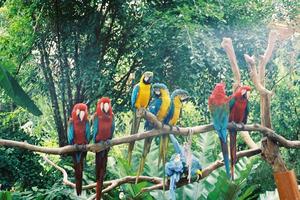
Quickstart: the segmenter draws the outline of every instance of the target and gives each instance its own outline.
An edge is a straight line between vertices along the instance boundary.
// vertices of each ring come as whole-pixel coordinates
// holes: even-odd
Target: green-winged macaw
[[[89,143],[90,131],[90,127],[88,117],[88,109],[87,105],[82,103],[77,103],[73,108],[69,122],[68,129],[68,143],[71,145],[85,145]],[[75,173],[76,191],[77,195],[80,195],[82,190],[82,182],[83,166],[85,158],[87,153],[85,152],[78,151],[73,154],[73,160]]]
[[[188,158],[187,157],[186,152],[182,146],[180,146],[180,145],[176,138],[173,134],[170,134],[170,139],[173,145],[175,150],[175,154],[173,154],[171,159],[170,161],[166,163],[165,169],[165,173],[169,178],[170,176],[170,185],[169,183],[170,196],[172,200],[176,200],[175,190],[176,188],[176,184],[180,179],[183,174],[187,175],[188,173],[189,167],[187,166],[187,162]],[[190,172],[191,176],[196,176],[196,174],[199,179],[202,175],[202,167],[198,159],[193,155],[192,156],[192,165],[190,169],[192,171]]]
[[[136,111],[141,108],[147,108],[151,98],[151,84],[153,77],[153,72],[146,71],[142,76],[139,83],[135,85],[133,90],[132,93],[131,99],[131,103],[134,113],[133,122],[132,120],[131,135],[132,135],[137,133],[139,128],[141,118],[136,116]],[[130,165],[132,157],[132,153],[134,146],[135,142],[130,142],[128,148],[128,159]]]
[[[228,153],[227,140],[227,129],[229,114],[229,102],[230,98],[226,96],[225,88],[225,84],[223,83],[217,83],[208,100],[208,104],[211,114],[214,128],[218,134],[221,144],[221,148],[223,156],[226,172],[228,178],[230,178],[229,161]]]
[[[168,113],[171,102],[170,96],[168,91],[167,86],[161,83],[156,83],[152,85],[152,91],[154,99],[152,100],[150,104],[149,111],[156,116],[159,121],[163,122],[164,119]],[[146,138],[144,142],[144,145],[142,157],[140,163],[140,165],[138,169],[136,181],[137,182],[139,177],[143,170],[146,159],[151,147],[151,143],[153,138]],[[151,122],[146,121],[145,126],[145,130],[149,130],[153,129],[153,124],[149,123]]]
[[[248,116],[249,110],[248,100],[249,96],[249,92],[252,88],[249,86],[242,86],[238,88],[237,88],[236,92],[233,94],[232,98],[229,103],[230,109],[229,122],[240,123],[246,124]],[[237,160],[236,155],[236,140],[237,132],[234,128],[229,130],[230,134],[230,148],[231,168],[231,175],[233,181],[234,179],[234,166]]]
[[[98,102],[96,108],[96,113],[94,114],[93,133],[93,138],[95,143],[101,143],[99,142],[108,143],[112,139],[115,127],[113,109],[112,111],[111,100],[107,97],[102,97]],[[109,148],[97,153],[96,154],[96,183],[97,181],[96,190],[96,199],[99,200],[101,199],[102,190],[104,178],[106,172],[106,168],[108,156]]]
[[[181,89],[177,89],[173,91],[171,95],[171,103],[169,111],[163,122],[171,126],[175,126],[177,122],[178,121],[182,110],[183,102],[185,102],[189,99],[189,95],[187,91]],[[162,149],[160,153],[159,162],[162,159],[164,165],[166,156],[168,145],[168,135],[165,135],[161,137],[164,138],[161,140],[160,147],[162,147]]]

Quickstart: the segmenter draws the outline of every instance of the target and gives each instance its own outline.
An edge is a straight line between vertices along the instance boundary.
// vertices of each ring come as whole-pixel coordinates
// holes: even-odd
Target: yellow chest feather
[[[139,91],[135,105],[137,109],[141,108],[145,108],[148,106],[150,99],[151,91],[151,87],[150,83],[149,85],[143,84],[145,83],[140,83],[139,86]]]
[[[175,96],[174,103],[174,113],[170,121],[169,120],[169,125],[173,125],[172,126],[176,125],[176,124],[179,119],[182,106],[182,104],[177,96],[176,98]]]
[[[161,105],[160,109],[157,114],[157,117],[159,121],[163,121],[163,120],[166,116],[169,110],[170,104],[171,104],[171,100],[168,92],[163,90],[164,91],[161,91],[162,104]]]

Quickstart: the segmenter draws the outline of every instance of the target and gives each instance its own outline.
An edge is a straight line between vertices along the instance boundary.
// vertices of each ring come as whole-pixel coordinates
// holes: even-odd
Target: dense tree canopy
[[[191,101],[185,105],[179,125],[184,126],[191,126],[210,123],[210,118],[207,107],[207,101],[214,84],[222,80],[226,82],[229,94],[234,80],[228,59],[221,45],[223,36],[232,38],[238,63],[241,71],[243,84],[253,84],[250,80],[244,54],[259,56],[263,53],[268,43],[268,34],[270,29],[279,29],[283,26],[293,33],[286,38],[279,38],[276,48],[266,69],[266,88],[276,92],[271,104],[272,128],[286,138],[293,140],[300,140],[300,83],[299,78],[300,42],[299,29],[300,23],[299,2],[282,0],[270,1],[254,1],[236,0],[232,1],[172,0],[96,0],[73,1],[47,0],[5,0],[0,2],[0,138],[25,141],[49,147],[66,145],[68,120],[74,103],[85,102],[90,106],[90,115],[94,112],[97,100],[103,96],[108,96],[112,99],[114,111],[117,119],[116,137],[129,133],[131,119],[130,104],[130,97],[133,85],[138,82],[140,75],[147,70],[154,72],[154,82],[164,82],[171,91],[178,88],[186,89],[192,96]],[[28,151],[7,149],[0,147],[0,189],[11,190],[16,198],[35,199],[77,199],[72,189],[62,185],[60,174],[44,163],[39,155]],[[215,199],[215,196],[235,194],[237,199],[257,199],[259,194],[275,188],[270,166],[264,161],[258,158],[245,159],[240,160],[238,170],[239,177],[235,183],[227,183],[223,170],[219,169],[205,180],[178,189],[178,194],[181,198],[194,199]],[[193,138],[192,148],[205,167],[218,159],[220,149],[217,136],[211,132]],[[113,147],[110,159],[113,164],[109,164],[107,178],[109,180],[135,174],[135,169],[129,167],[126,161],[126,145]],[[149,192],[140,197],[135,196],[148,183],[142,183],[135,185],[123,185],[106,194],[105,199],[117,199],[122,192],[127,199],[157,199],[164,194],[160,191]],[[281,149],[282,156],[289,168],[294,168],[299,180],[300,170],[300,149]],[[251,102],[250,123],[260,123],[260,94],[254,90],[251,94]],[[84,179],[87,184],[93,182],[93,156],[88,154],[86,173]],[[72,175],[71,161],[68,157],[52,157]],[[162,176],[162,169],[151,168],[146,164],[145,174],[151,176]],[[134,163],[138,166],[138,158],[143,148],[139,141],[134,152]],[[149,159],[156,160],[158,147],[155,143]],[[238,137],[238,150],[248,148],[242,139]],[[252,137],[255,142],[260,141],[262,135],[253,133]],[[83,200],[90,195],[90,190],[82,196]],[[53,196],[53,191],[59,190],[65,191]],[[226,189],[220,191],[219,186],[227,184]],[[32,170],[26,171],[26,165],[32,166]]]

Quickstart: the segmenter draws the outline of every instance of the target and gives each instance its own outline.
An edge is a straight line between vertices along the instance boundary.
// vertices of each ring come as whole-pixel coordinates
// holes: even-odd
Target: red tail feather
[[[232,180],[234,180],[234,167],[236,163],[237,160],[236,155],[236,140],[237,132],[230,132],[230,150],[231,166],[231,172]]]
[[[100,200],[101,199],[103,184],[104,178],[106,171],[107,160],[108,154],[108,150],[105,150],[101,152],[96,154],[96,179],[97,183],[96,190],[96,200]]]
[[[73,156],[74,167],[75,173],[75,180],[76,188],[76,192],[78,196],[81,195],[82,189],[82,183],[83,167],[84,161],[86,154],[87,153],[82,153],[80,159],[80,160],[81,161],[77,162],[76,154],[77,154],[76,152]]]

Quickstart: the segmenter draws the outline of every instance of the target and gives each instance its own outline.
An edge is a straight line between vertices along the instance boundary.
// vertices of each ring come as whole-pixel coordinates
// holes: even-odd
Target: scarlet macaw
[[[228,153],[227,140],[227,129],[229,113],[229,102],[230,98],[226,96],[225,88],[225,84],[223,83],[217,83],[208,100],[208,104],[210,112],[212,117],[213,125],[218,134],[221,143],[221,147],[225,165],[226,173],[229,179],[230,176],[229,163]]]
[[[147,108],[150,101],[151,95],[151,84],[153,77],[153,73],[148,71],[142,75],[142,76],[139,83],[135,85],[133,90],[132,93],[131,99],[131,103],[134,113],[134,115],[131,130],[131,135],[136,134],[138,131],[140,123],[141,118],[136,116],[136,110],[142,108]],[[134,146],[135,142],[130,142],[128,148],[128,159],[130,165],[132,157],[132,153]]]
[[[246,124],[247,122],[248,115],[249,111],[248,98],[249,92],[252,88],[249,86],[244,86],[237,88],[237,89],[229,103],[230,109],[229,122],[240,123]],[[229,129],[230,135],[230,147],[231,167],[231,175],[233,181],[234,179],[234,166],[237,160],[236,157],[236,140],[237,132],[235,129],[231,129],[230,131]]]
[[[97,143],[103,142],[108,143],[112,139],[115,127],[113,109],[112,111],[111,100],[107,97],[103,97],[97,102],[96,113],[94,114],[93,133],[94,142]],[[97,183],[96,190],[96,199],[99,200],[101,199],[102,190],[104,178],[106,171],[107,160],[108,156],[109,148],[97,153],[96,154],[96,179]]]
[[[68,143],[71,145],[84,145],[89,143],[90,129],[89,121],[88,120],[88,109],[87,105],[82,103],[77,103],[73,108],[69,122],[68,129]],[[84,161],[87,153],[85,152],[78,151],[73,154],[73,160],[75,173],[76,191],[77,195],[80,195],[82,190],[82,181],[83,167]]]
[[[166,85],[159,83],[155,83],[152,87],[153,94],[155,98],[151,101],[149,111],[156,116],[159,121],[163,122],[163,121],[167,114],[168,113],[171,102],[169,92]],[[143,170],[146,159],[146,157],[149,152],[151,147],[151,143],[153,138],[146,138],[144,142],[144,147],[142,156],[139,168],[137,174],[136,183],[138,180],[138,178]],[[151,122],[146,121],[145,126],[145,130],[149,130],[153,129],[153,124],[149,123]]]

